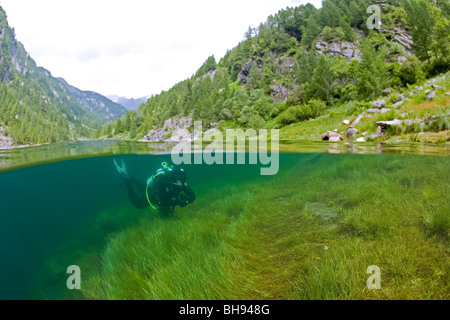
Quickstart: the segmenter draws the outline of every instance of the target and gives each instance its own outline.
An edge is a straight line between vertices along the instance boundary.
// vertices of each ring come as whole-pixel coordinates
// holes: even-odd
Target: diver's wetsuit
[[[141,209],[151,206],[160,210],[169,209],[173,210],[174,207],[178,205],[183,207],[195,201],[195,194],[186,181],[186,176],[183,169],[164,168],[158,170],[154,175],[147,180],[147,186],[134,178],[130,178],[126,179],[126,184],[130,199],[135,207]]]
[[[143,209],[149,206],[150,205],[148,201],[147,200],[145,192],[146,185],[137,179],[133,178],[129,177],[131,178],[126,178],[125,181],[130,199],[134,206],[139,209]]]

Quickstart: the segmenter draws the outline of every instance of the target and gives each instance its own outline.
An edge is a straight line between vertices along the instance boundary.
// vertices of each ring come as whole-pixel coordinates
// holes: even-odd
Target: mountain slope
[[[135,99],[133,98],[129,98],[117,96],[107,96],[108,99],[121,105],[130,111],[134,111],[138,109],[140,105],[147,102],[149,98],[150,97],[144,97]]]
[[[5,12],[0,6],[0,126],[2,126],[3,136],[7,136],[16,144],[36,144],[72,140],[82,137],[91,137],[96,127],[123,114],[125,110],[114,104],[113,112],[104,112],[102,104],[109,105],[105,99],[94,94],[95,98],[88,103],[75,95],[80,91],[68,87],[52,76],[48,70],[37,66],[35,62],[29,55],[22,44],[16,40],[14,29],[9,26]]]
[[[110,99],[95,92],[89,91],[83,91],[75,87],[70,85],[62,78],[57,78],[71,94],[76,98],[80,105],[94,114],[100,120],[106,120],[108,121],[113,120],[122,116],[127,112],[126,108],[120,104],[112,101]]]
[[[388,0],[375,2],[381,9],[382,25],[380,29],[369,30],[367,26],[367,8],[374,3],[368,0],[325,0],[321,9],[317,9],[310,4],[282,10],[271,16],[257,28],[249,28],[244,40],[231,50],[217,63],[214,57],[209,57],[194,76],[178,83],[169,90],[153,97],[136,112],[132,111],[103,131],[110,136],[119,133],[123,137],[140,139],[153,129],[162,127],[168,118],[191,115],[195,121],[202,120],[205,128],[218,125],[219,130],[227,128],[268,128],[281,127],[317,118],[331,107],[351,102],[358,108],[369,109],[368,102],[379,97],[386,88],[401,91],[409,86],[448,71],[450,66],[450,39],[449,6],[447,1],[409,0]],[[128,122],[127,129],[123,130],[124,119]]]

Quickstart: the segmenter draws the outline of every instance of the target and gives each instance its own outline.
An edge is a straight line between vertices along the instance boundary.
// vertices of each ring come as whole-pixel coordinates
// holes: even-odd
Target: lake
[[[195,203],[182,208],[177,207],[173,216],[162,215],[150,207],[138,210],[131,202],[124,179],[116,170],[113,160],[123,160],[130,176],[144,183],[165,162],[171,162],[170,151],[174,144],[109,141],[83,141],[0,151],[0,299],[402,299],[448,299],[449,243],[449,215],[450,147],[442,145],[398,144],[399,145],[289,142],[280,143],[279,172],[272,176],[260,176],[261,165],[183,165],[190,186],[196,195]],[[379,266],[381,273],[381,289],[367,290],[368,266]],[[81,290],[69,290],[67,268],[74,265],[81,269]]]

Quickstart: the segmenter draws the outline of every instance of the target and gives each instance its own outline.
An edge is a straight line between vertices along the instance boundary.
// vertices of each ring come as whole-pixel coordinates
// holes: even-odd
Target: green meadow
[[[196,203],[177,211],[174,217],[162,217],[151,211],[137,211],[127,207],[108,209],[95,219],[89,230],[85,230],[85,245],[65,245],[63,255],[77,258],[84,273],[80,299],[330,299],[449,299],[449,239],[450,235],[449,192],[449,159],[444,157],[380,155],[349,155],[305,154],[294,159],[276,176],[265,179],[243,179],[234,183],[198,185]],[[379,266],[381,271],[381,288],[369,290],[366,284],[368,277],[367,268],[373,265]],[[107,239],[102,246],[89,246],[88,241],[105,236]],[[57,266],[61,255],[46,264]]]

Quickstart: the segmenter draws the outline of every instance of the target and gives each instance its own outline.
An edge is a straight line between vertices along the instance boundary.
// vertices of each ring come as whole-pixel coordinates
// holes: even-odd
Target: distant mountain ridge
[[[129,111],[133,111],[138,110],[139,106],[144,103],[146,103],[151,96],[142,97],[137,99],[118,96],[116,95],[108,95],[107,98],[108,98],[112,101],[121,105],[127,109]]]
[[[57,78],[72,94],[78,101],[83,107],[90,111],[100,119],[105,119],[109,121],[119,118],[125,114],[127,110],[124,106],[118,103],[112,101],[108,98],[98,93],[91,91],[83,91],[67,83],[65,79],[61,78]]]

